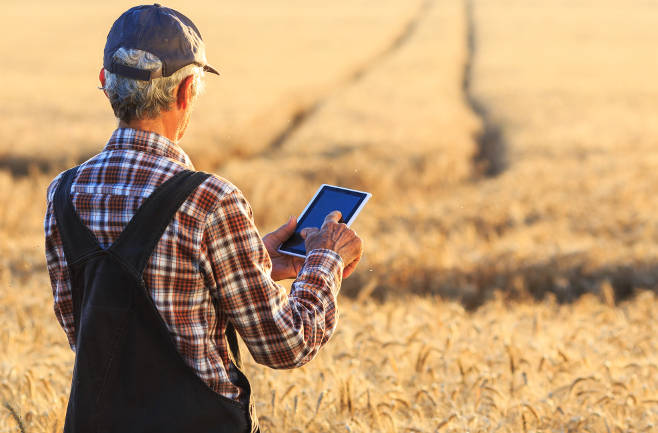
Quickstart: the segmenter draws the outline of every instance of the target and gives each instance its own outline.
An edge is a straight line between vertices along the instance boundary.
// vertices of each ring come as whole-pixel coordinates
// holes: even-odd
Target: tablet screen
[[[342,214],[341,222],[344,222],[349,225],[357,212],[369,197],[368,193],[324,185],[316,195],[298,221],[295,233],[280,248],[280,250],[289,252],[304,256],[306,255],[304,240],[300,234],[301,230],[307,227],[321,227],[327,215],[334,210],[339,210]]]

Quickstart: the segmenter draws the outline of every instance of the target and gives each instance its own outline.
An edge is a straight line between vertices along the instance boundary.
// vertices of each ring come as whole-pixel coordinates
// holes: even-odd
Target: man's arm
[[[256,362],[275,368],[295,368],[307,363],[329,339],[335,330],[337,317],[336,300],[342,278],[343,262],[339,254],[329,249],[316,249],[310,252],[289,294],[271,279],[271,261],[265,246],[254,224],[251,208],[239,190],[235,190],[222,198],[207,219],[204,232],[204,241],[212,268],[216,285],[212,290],[220,307],[242,337]]]
[[[72,298],[67,266],[62,244],[55,217],[53,206],[53,200],[55,191],[59,183],[61,177],[60,173],[51,183],[47,190],[46,198],[47,202],[47,209],[44,221],[45,241],[45,255],[50,278],[54,301],[54,312],[61,326],[66,333],[70,347],[75,351],[75,329]]]

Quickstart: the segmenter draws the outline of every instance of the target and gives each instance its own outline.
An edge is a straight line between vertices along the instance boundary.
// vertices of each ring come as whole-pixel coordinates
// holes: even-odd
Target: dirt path
[[[401,31],[393,37],[389,44],[380,52],[368,60],[364,61],[362,65],[358,67],[347,76],[346,79],[336,85],[329,94],[323,95],[319,97],[306,106],[299,109],[285,126],[279,132],[275,132],[265,151],[265,154],[270,154],[283,146],[292,136],[298,130],[311,120],[311,118],[316,111],[336,94],[348,87],[356,84],[382,61],[393,54],[407,43],[417,29],[420,21],[423,19],[428,9],[432,4],[432,0],[425,0],[421,5],[415,15],[403,26]]]
[[[474,79],[474,64],[478,49],[477,36],[477,24],[474,14],[475,0],[464,0],[466,25],[467,59],[465,64],[462,87],[465,96],[472,110],[480,117],[483,127],[478,133],[476,139],[479,148],[474,158],[477,171],[489,176],[496,176],[504,170],[507,164],[507,149],[500,126],[492,120],[487,108],[474,92],[472,84]]]

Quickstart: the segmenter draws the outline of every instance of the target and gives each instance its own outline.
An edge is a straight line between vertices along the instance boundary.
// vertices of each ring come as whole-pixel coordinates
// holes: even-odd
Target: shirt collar
[[[105,146],[103,150],[133,150],[145,152],[169,158],[191,169],[195,169],[189,157],[181,147],[167,138],[154,132],[129,128],[117,128]]]

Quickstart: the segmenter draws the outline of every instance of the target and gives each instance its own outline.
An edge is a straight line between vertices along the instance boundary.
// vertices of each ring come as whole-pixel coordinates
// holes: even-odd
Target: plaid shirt
[[[251,208],[241,192],[227,180],[213,175],[201,184],[182,205],[155,248],[143,275],[146,286],[168,328],[178,350],[191,368],[216,392],[232,399],[241,400],[244,394],[236,385],[236,368],[230,359],[224,332],[228,321],[232,322],[256,361],[273,368],[294,368],[309,362],[335,331],[337,317],[336,298],[341,283],[343,262],[335,252],[324,249],[312,250],[289,293],[271,279],[271,260],[254,223]],[[190,159],[180,147],[158,134],[126,128],[116,130],[102,152],[81,165],[71,190],[74,207],[84,223],[93,231],[102,247],[106,248],[117,238],[144,200],[164,181],[184,168],[193,169]],[[53,197],[61,175],[50,184],[47,194],[47,210],[44,223],[46,256],[54,297],[54,311],[75,351],[75,329],[69,273],[53,210]]]

